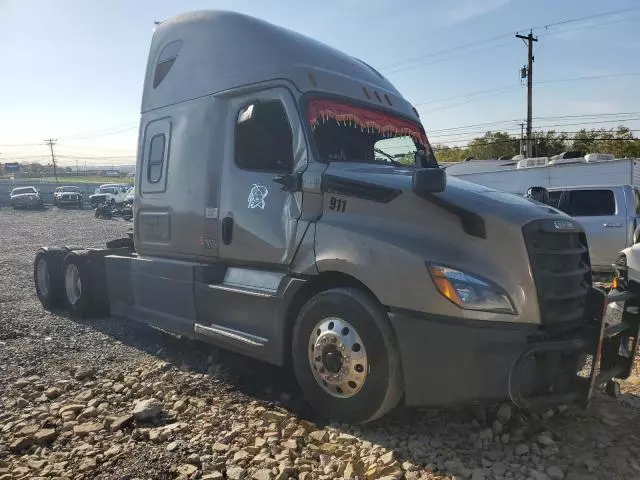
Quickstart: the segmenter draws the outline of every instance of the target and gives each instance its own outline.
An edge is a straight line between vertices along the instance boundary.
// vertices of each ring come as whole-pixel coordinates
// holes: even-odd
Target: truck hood
[[[500,191],[476,184],[448,175],[445,192],[431,195],[434,203],[444,205],[469,212],[481,216],[498,217],[507,222],[522,225],[531,220],[551,216],[556,217],[570,218],[562,212],[552,207],[512,194]],[[412,188],[412,182],[413,168],[405,168],[382,165],[366,165],[346,162],[342,163],[331,163],[324,174],[351,182],[386,188],[405,195],[414,195]]]

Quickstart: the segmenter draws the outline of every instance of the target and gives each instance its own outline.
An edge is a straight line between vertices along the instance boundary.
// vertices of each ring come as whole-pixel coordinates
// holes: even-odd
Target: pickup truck
[[[127,192],[130,187],[128,184],[103,184],[89,198],[92,208],[96,208],[98,205],[107,203],[113,206],[124,202]]]
[[[578,186],[548,189],[549,193],[549,204],[575,218],[583,227],[586,233],[591,259],[592,269],[597,272],[609,272],[620,251],[640,241],[640,192],[637,187],[629,185],[617,186]]]

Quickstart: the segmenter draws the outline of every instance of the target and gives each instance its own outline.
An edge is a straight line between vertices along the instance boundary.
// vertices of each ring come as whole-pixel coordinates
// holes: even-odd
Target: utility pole
[[[54,154],[53,145],[55,145],[57,141],[57,139],[50,139],[52,138],[44,140],[44,143],[50,146],[54,173],[55,181],[56,185],[58,182],[57,171],[55,155]]]
[[[522,69],[521,78],[527,78],[527,140],[526,157],[531,159],[532,149],[532,140],[531,136],[532,130],[532,88],[533,66],[534,59],[533,52],[533,42],[538,42],[537,38],[533,36],[532,31],[526,36],[516,34],[516,37],[522,39],[528,45],[528,65]]]
[[[523,145],[524,127],[524,123],[520,123],[521,129],[520,143],[520,147],[519,152],[521,156],[523,153]]]

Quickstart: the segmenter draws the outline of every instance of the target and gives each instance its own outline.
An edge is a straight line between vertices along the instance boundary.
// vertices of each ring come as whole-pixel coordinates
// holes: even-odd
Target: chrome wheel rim
[[[49,292],[49,276],[48,265],[46,259],[40,258],[36,266],[36,279],[39,290],[42,296],[47,296]]]
[[[357,330],[348,322],[340,318],[330,317],[322,320],[317,323],[310,336],[308,349],[310,366],[314,377],[319,386],[326,392],[336,398],[350,398],[357,394],[363,387],[368,373],[368,361],[365,346]]]
[[[82,292],[82,286],[79,271],[76,265],[72,264],[69,264],[66,270],[65,275],[65,287],[66,295],[68,300],[71,305],[76,305],[81,296]]]

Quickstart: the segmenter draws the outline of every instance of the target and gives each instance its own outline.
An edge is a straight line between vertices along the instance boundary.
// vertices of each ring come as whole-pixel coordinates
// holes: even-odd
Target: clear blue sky
[[[255,0],[214,1],[194,0],[173,1],[165,0],[0,0],[0,160],[45,160],[48,149],[40,144],[45,137],[59,138],[57,148],[63,162],[73,165],[77,156],[127,157],[135,154],[141,86],[154,22],[191,9],[227,9],[248,13],[315,38],[362,59],[381,70],[420,111],[432,143],[464,141],[489,128],[519,130],[519,121],[525,117],[525,88],[520,86],[519,70],[526,61],[526,46],[512,35],[534,26],[540,41],[535,45],[534,82],[542,82],[534,89],[534,117],[639,112],[627,118],[640,119],[640,75],[640,59],[640,10],[544,28],[554,22],[639,6],[638,0],[538,0],[534,1],[514,0],[344,0],[259,2]],[[611,127],[624,117],[612,116],[574,119],[536,119],[533,127],[594,121],[590,124],[556,127],[571,132],[583,127]],[[461,130],[456,137],[440,129],[505,120],[510,122]],[[100,163],[133,163],[130,158],[111,158]],[[640,121],[630,120],[623,123],[640,130]],[[614,119],[615,123],[593,123]]]

